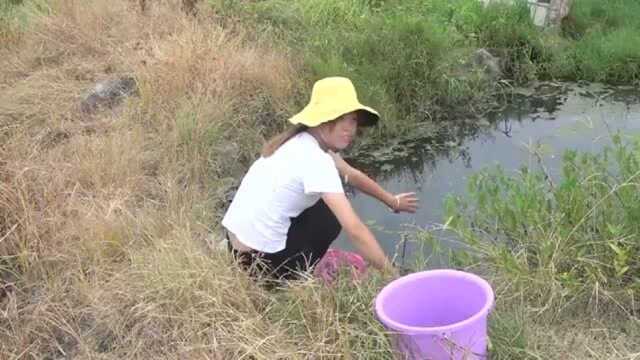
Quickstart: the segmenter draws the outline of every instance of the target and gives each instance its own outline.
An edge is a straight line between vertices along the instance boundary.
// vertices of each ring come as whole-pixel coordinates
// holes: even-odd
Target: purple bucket
[[[383,325],[393,333],[393,342],[396,349],[403,359],[460,360],[487,359],[487,317],[494,304],[494,294],[488,282],[476,275],[460,271],[450,270],[433,270],[411,274],[395,280],[383,288],[376,298],[375,303],[376,315]]]

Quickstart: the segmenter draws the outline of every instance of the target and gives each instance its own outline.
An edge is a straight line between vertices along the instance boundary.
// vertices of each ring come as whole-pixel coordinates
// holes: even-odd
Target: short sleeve
[[[327,153],[322,153],[306,162],[303,167],[302,176],[305,194],[336,193],[344,193],[344,191],[338,171],[332,158]]]

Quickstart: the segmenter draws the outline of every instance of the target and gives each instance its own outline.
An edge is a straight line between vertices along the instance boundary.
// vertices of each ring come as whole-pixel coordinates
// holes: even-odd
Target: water
[[[596,152],[612,142],[610,135],[620,130],[624,136],[640,132],[640,92],[634,88],[610,87],[594,84],[563,84],[547,83],[528,89],[521,89],[519,100],[502,111],[486,119],[462,126],[464,131],[451,131],[461,135],[446,142],[460,144],[444,152],[432,153],[427,152],[426,160],[419,165],[402,168],[379,182],[383,187],[393,193],[415,191],[422,205],[415,214],[393,214],[381,203],[363,194],[355,192],[352,196],[352,204],[363,220],[367,222],[388,255],[402,251],[401,233],[421,228],[437,228],[447,220],[443,218],[443,201],[447,194],[464,195],[469,176],[484,168],[499,164],[508,172],[517,170],[524,165],[539,169],[541,161],[551,178],[558,179],[563,151],[569,149]],[[442,231],[437,237],[447,247],[455,246],[455,237]],[[337,242],[337,246],[353,250],[343,232]],[[406,250],[408,258],[414,256],[416,251],[410,244]],[[429,148],[432,144],[424,143]]]

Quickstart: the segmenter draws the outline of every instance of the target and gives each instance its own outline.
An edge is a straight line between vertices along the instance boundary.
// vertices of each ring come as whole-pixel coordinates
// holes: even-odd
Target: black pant
[[[269,277],[279,279],[295,279],[298,272],[307,270],[321,259],[327,251],[332,242],[336,239],[341,230],[341,226],[335,216],[321,198],[317,203],[303,211],[299,216],[291,219],[291,224],[287,236],[285,249],[275,253],[243,252],[230,248],[235,257],[239,260],[242,266],[246,268],[252,268],[253,272],[263,273]],[[251,267],[257,258],[261,259],[259,266]]]

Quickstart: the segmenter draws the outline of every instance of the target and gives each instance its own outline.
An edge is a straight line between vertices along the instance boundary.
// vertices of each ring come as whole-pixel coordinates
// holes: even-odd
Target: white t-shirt
[[[256,250],[268,253],[277,252],[285,248],[287,235],[292,219],[316,203],[323,193],[344,193],[337,168],[331,156],[321,149],[316,139],[304,130],[286,142],[267,158],[262,157],[254,162],[244,177],[238,190],[222,221],[222,225],[237,237],[240,242]]]

